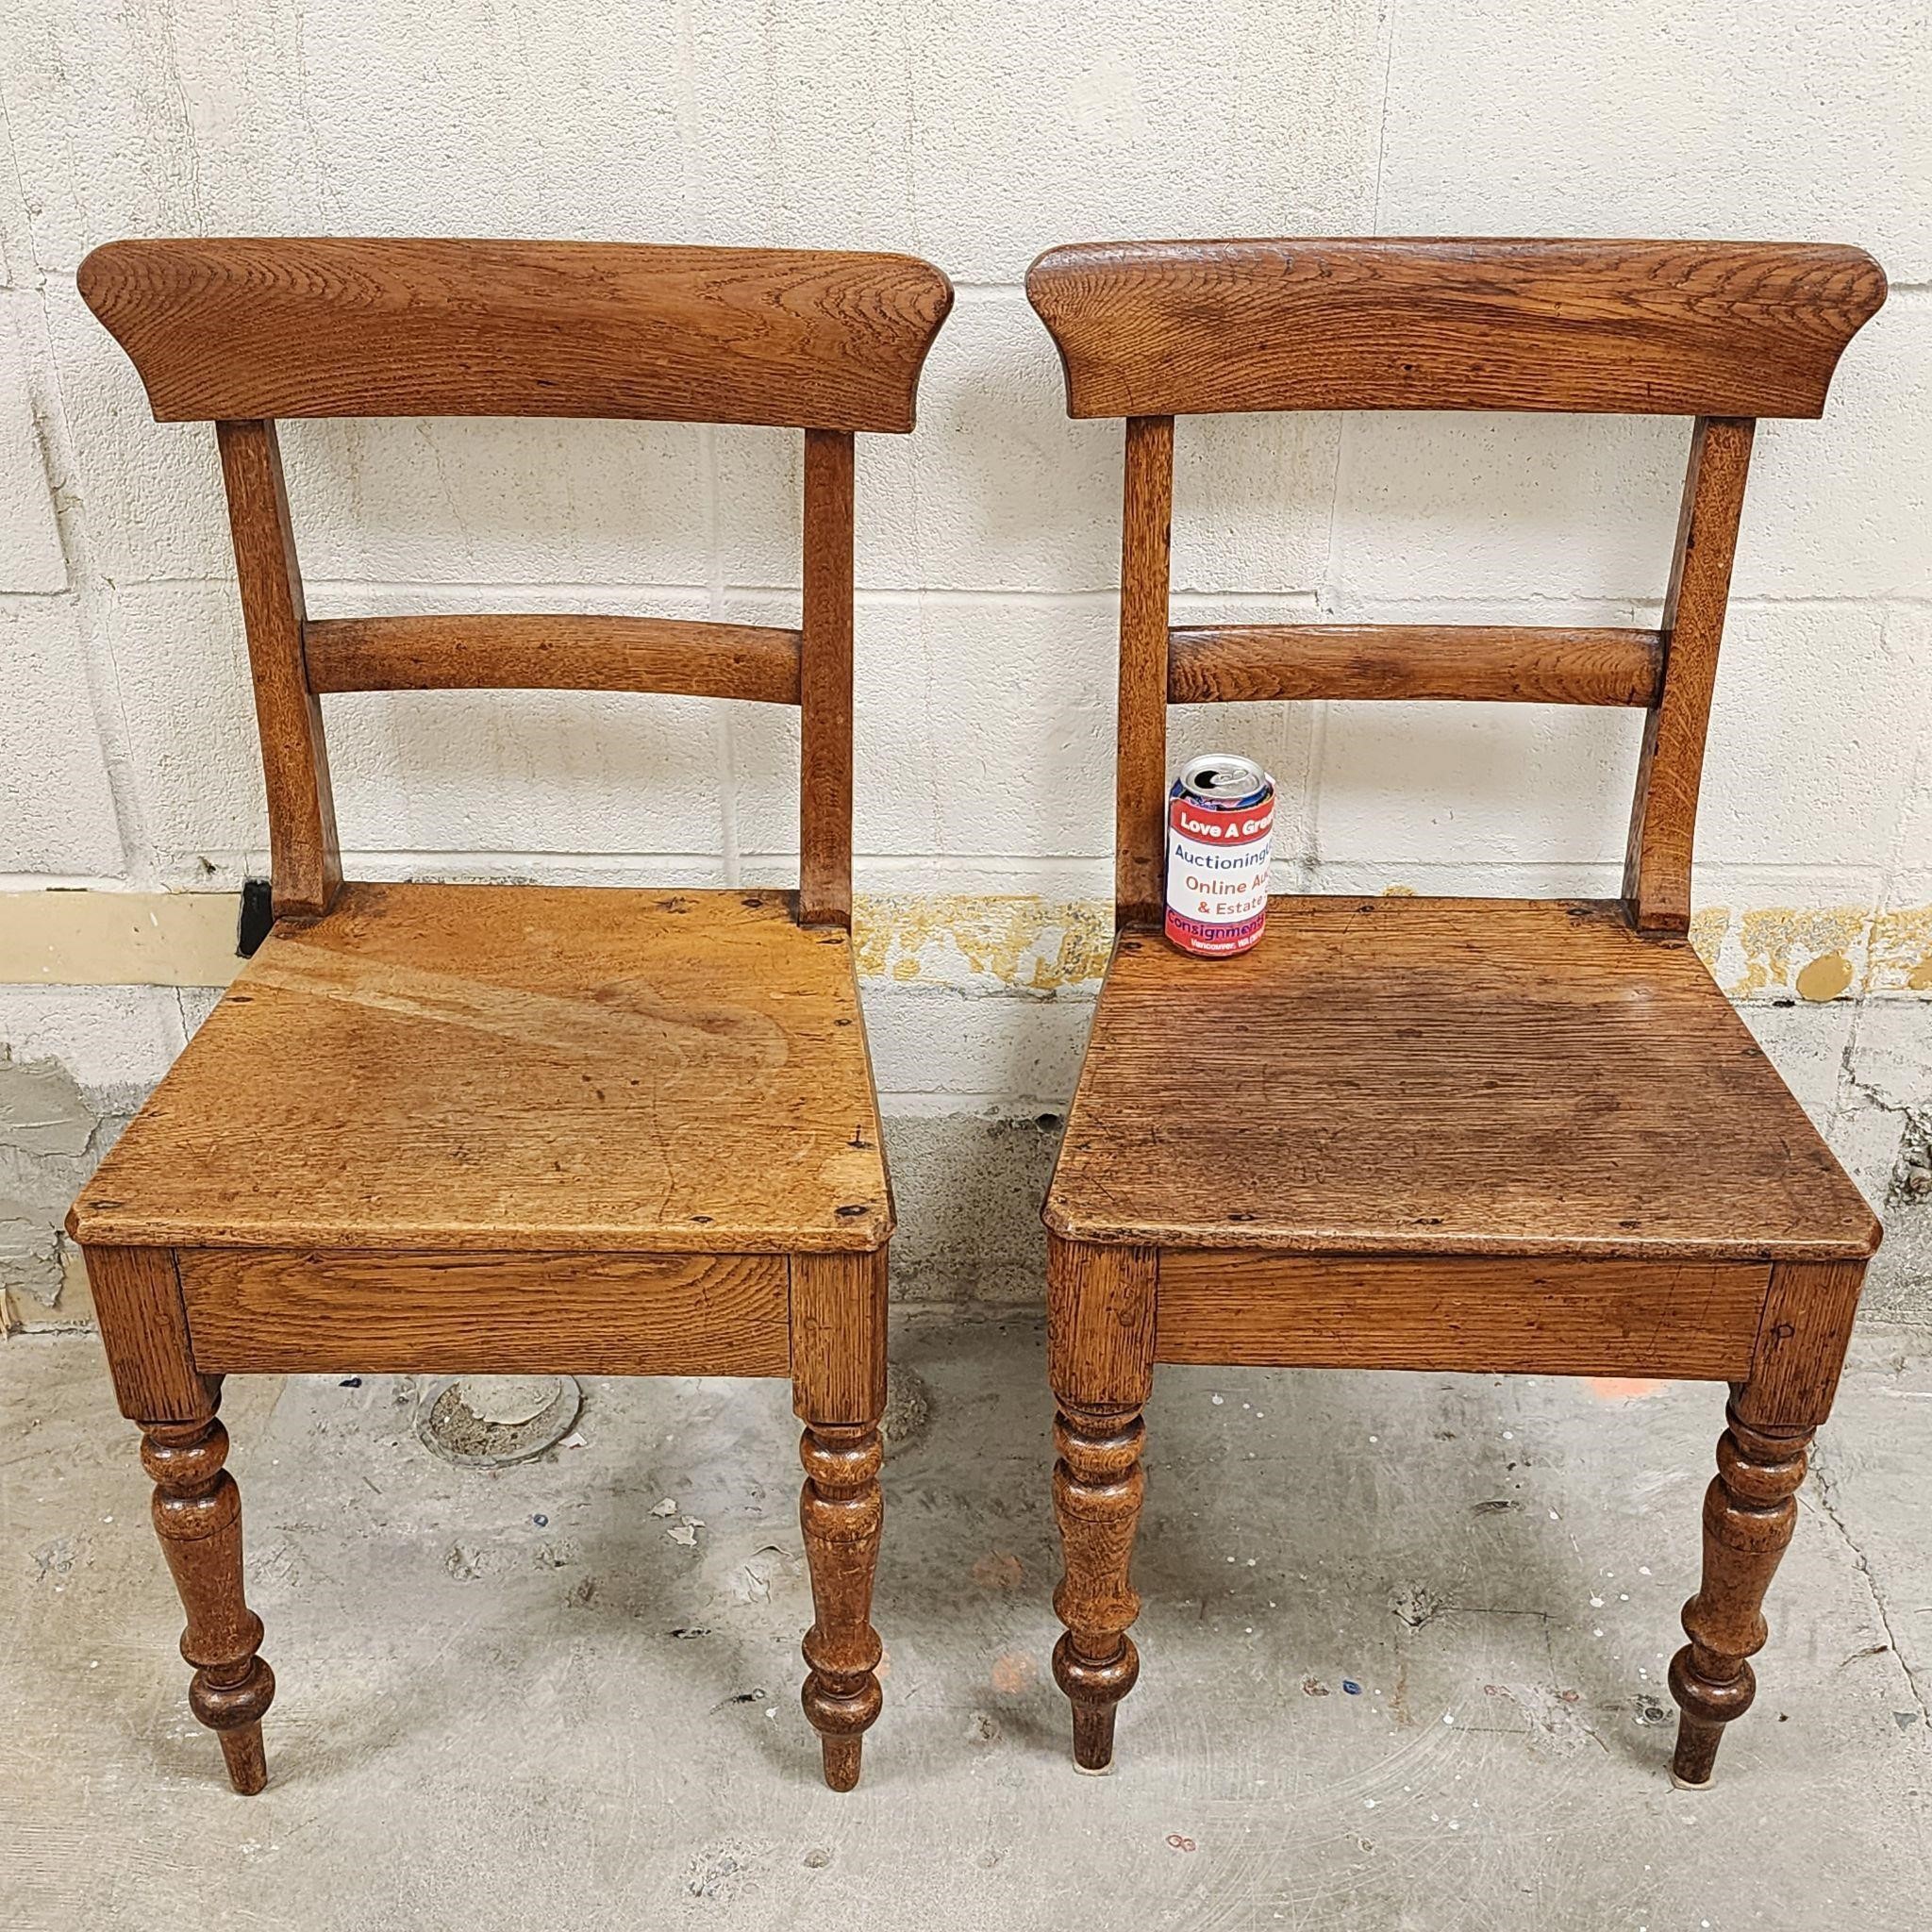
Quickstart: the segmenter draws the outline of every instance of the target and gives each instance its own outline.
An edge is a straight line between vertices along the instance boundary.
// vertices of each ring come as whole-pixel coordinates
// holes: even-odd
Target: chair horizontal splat
[[[796,705],[800,691],[800,633],[792,629],[648,617],[542,614],[442,615],[311,620],[302,627],[308,688],[319,694],[376,691],[458,689],[556,690],[651,692]]]
[[[1174,627],[1169,631],[1169,702],[1177,703],[1333,699],[1485,701],[1642,708],[1654,704],[1662,683],[1663,653],[1658,632],[1639,629],[1515,626],[1363,625],[1266,625]]]

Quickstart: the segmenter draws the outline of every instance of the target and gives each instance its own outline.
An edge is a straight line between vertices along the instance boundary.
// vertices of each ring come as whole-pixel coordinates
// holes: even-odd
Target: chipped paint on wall
[[[1104,972],[1113,939],[1112,907],[1105,901],[1055,901],[1022,895],[860,895],[855,911],[858,971],[868,979],[981,990],[1015,990],[1042,993],[1097,985]]]
[[[1799,997],[1817,1002],[1872,994],[1932,993],[1932,908],[1903,908],[1875,915],[1868,907],[1706,908],[1693,920],[1692,943],[1733,1001]]]
[[[1869,947],[1867,991],[1877,992],[1932,992],[1932,907],[1911,907],[1884,911],[1874,920]]]
[[[1047,994],[1094,991],[1104,974],[1112,941],[1112,905],[1101,899],[1065,900],[1024,895],[874,893],[857,897],[856,940],[858,970],[870,984]],[[71,891],[10,894],[0,951],[0,980],[48,985],[224,985],[239,963],[233,952],[236,894]],[[1733,1000],[1932,994],[1932,905],[1877,912],[1857,906],[1737,908],[1716,904],[1693,913],[1690,942]],[[1386,888],[1388,895],[1412,895],[1412,887]]]
[[[1022,896],[860,894],[857,918],[858,960],[861,974],[874,983],[1043,992],[1094,990],[1104,974],[1112,939],[1111,906],[1106,901],[1056,901]],[[1820,1002],[1869,994],[1932,993],[1932,907],[1904,908],[1877,915],[1859,906],[1740,908],[1711,905],[1693,914],[1690,942],[1732,1000],[1800,997]]]

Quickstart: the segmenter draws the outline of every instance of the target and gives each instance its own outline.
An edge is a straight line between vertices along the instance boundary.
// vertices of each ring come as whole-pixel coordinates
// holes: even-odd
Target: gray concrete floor
[[[880,1926],[1504,1927],[1916,1927],[1932,1923],[1926,1696],[1932,1693],[1932,1334],[1890,1328],[1862,1335],[1775,1592],[1758,1707],[1732,1730],[1712,1792],[1672,1791],[1665,1664],[1695,1565],[1697,1507],[1720,1422],[1720,1391],[1686,1385],[1639,1394],[1556,1380],[1163,1370],[1149,1415],[1151,1488],[1140,1547],[1143,1684],[1123,1710],[1117,1774],[1085,1779],[1068,1766],[1064,1707],[1046,1671],[1055,1571],[1040,1331],[1030,1318],[907,1312],[895,1354],[930,1397],[929,1424],[892,1452],[877,1618],[888,1646],[887,1701],[857,1794],[827,1793],[797,1701],[796,1641],[809,1614],[794,1517],[793,1428],[778,1384],[592,1382],[577,1446],[509,1471],[458,1471],[418,1445],[411,1389],[388,1379],[231,1382],[227,1406],[249,1535],[251,1590],[279,1681],[265,1795],[237,1799],[185,1704],[176,1609],[145,1519],[146,1489],[91,1337],[27,1339],[0,1347],[0,1539],[9,1653],[0,1690],[0,1923],[24,1927]],[[703,1525],[687,1548],[649,1510],[667,1496]]]

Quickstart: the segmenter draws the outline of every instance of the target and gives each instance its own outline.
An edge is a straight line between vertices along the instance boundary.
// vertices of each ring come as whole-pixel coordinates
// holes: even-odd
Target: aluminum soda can
[[[1274,788],[1269,776],[1252,760],[1229,755],[1208,754],[1189,761],[1170,791],[1166,851],[1165,927],[1166,937],[1182,951],[1206,958],[1241,954],[1255,945],[1263,932],[1270,875]]]

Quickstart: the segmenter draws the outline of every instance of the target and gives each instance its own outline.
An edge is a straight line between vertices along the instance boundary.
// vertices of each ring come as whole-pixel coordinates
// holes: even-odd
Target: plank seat
[[[795,924],[786,893],[347,883],[324,917],[276,926],[75,1203],[70,1228],[83,1242],[128,1245],[766,1253],[869,1250],[888,1240],[892,1217],[847,933]]]
[[[1263,940],[1243,956],[1201,961],[1151,934],[1123,933],[1104,985],[1045,1216],[1054,1234],[1075,1241],[1324,1253],[1594,1257],[1624,1259],[1863,1260],[1878,1244],[1878,1222],[1693,951],[1635,933],[1616,903],[1307,896],[1272,898]]]

